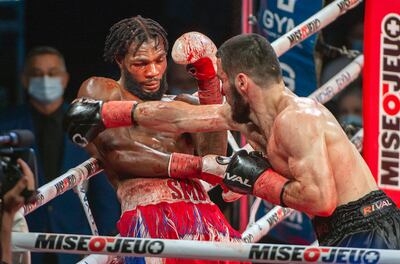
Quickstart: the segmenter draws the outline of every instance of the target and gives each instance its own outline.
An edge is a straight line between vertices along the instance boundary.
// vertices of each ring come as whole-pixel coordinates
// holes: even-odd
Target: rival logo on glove
[[[227,172],[225,175],[225,180],[227,180],[233,182],[238,182],[242,185],[252,188],[252,185],[249,184],[249,179],[245,179],[237,175],[231,175],[231,174]]]

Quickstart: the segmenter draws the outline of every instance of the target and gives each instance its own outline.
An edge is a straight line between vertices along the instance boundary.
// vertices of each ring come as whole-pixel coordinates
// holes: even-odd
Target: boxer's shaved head
[[[135,16],[135,17],[124,19],[118,22],[111,27],[108,35],[106,38],[104,52],[104,58],[106,61],[113,62],[118,58],[124,57],[127,53],[131,44],[136,43],[134,54],[144,42],[156,41],[156,45],[163,44],[166,51],[168,50],[168,45],[167,34],[163,27],[160,24],[153,20],[148,18],[144,18],[140,16]]]
[[[277,57],[270,43],[262,36],[255,34],[245,34],[236,36],[226,41],[217,51],[217,57],[221,59],[222,68],[232,83],[234,83],[234,79],[238,73],[245,73],[259,86],[264,87],[271,83],[278,83],[282,81],[282,75],[280,65]]]

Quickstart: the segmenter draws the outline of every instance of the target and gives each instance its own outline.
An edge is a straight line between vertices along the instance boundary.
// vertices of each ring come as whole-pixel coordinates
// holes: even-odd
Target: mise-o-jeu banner
[[[379,188],[383,190],[395,201],[397,205],[400,205],[400,1],[386,0],[379,1],[366,1],[365,27],[364,29],[365,37],[364,41],[365,53],[365,62],[363,80],[363,86],[364,135],[363,154],[378,184]]]

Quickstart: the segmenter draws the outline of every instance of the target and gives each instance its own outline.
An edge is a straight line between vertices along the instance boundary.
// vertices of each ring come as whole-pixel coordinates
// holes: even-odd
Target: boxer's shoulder
[[[307,98],[302,97],[298,97],[291,101],[284,110],[280,112],[276,119],[279,121],[289,125],[296,121],[311,121],[314,123],[319,120],[323,120],[325,112],[321,105],[314,100]]]
[[[120,98],[119,93],[120,86],[118,82],[114,80],[109,78],[99,77],[91,77],[83,82],[79,90],[78,97],[87,97],[96,99],[101,100],[116,100]]]
[[[322,130],[323,124],[325,119],[324,114],[319,108],[308,106],[302,105],[304,106],[290,106],[285,109],[280,113],[279,113],[274,121],[274,127],[273,132],[275,136],[281,139],[284,138],[288,139],[289,141],[300,136],[306,136],[306,137],[319,134]]]

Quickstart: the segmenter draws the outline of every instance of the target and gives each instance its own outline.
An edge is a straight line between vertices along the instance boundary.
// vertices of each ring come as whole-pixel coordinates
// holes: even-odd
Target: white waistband
[[[131,210],[135,209],[138,205],[142,206],[144,205],[157,204],[161,202],[165,202],[174,203],[182,201],[197,203],[211,203],[207,193],[201,184],[198,180],[185,180],[168,178],[164,179],[155,178],[147,179],[139,178],[141,179],[132,179],[122,182],[117,191],[117,194],[121,202],[122,213]]]

